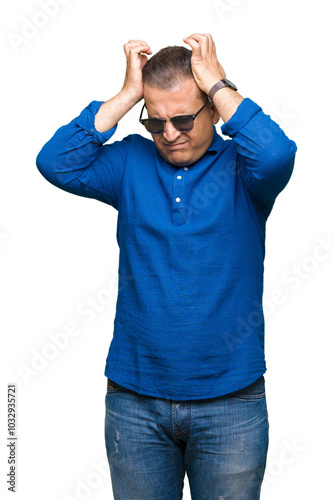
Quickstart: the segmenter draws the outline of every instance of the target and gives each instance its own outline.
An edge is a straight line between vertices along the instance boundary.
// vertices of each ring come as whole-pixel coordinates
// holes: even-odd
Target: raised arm
[[[122,90],[113,98],[105,102],[93,101],[82,111],[80,115],[67,124],[59,128],[53,136],[43,147],[39,153],[36,160],[37,167],[43,176],[54,185],[64,190],[78,195],[97,199],[118,208],[118,195],[130,140],[130,136],[121,141],[117,141],[109,145],[102,146],[114,134],[119,120],[143,97],[142,78],[142,68],[147,59],[146,55],[151,53],[149,46],[144,41],[136,40],[131,40],[123,46],[127,60],[126,74]]]
[[[230,136],[236,146],[238,155],[238,167],[246,188],[255,204],[262,210],[267,218],[279,193],[285,188],[292,174],[297,147],[294,141],[289,139],[277,123],[262,111],[261,107],[249,98],[245,98],[230,119],[221,126],[222,133]]]
[[[297,147],[294,141],[290,140],[281,129],[278,124],[271,119],[269,115],[264,114],[261,108],[249,98],[243,98],[237,91],[224,87],[215,93],[213,101],[224,123],[221,128],[222,132],[232,138],[238,154],[238,165],[234,166],[239,169],[247,189],[253,201],[264,213],[268,218],[276,197],[286,185],[292,173]],[[215,44],[210,34],[201,34],[195,33],[183,40],[192,47],[192,56],[191,61],[193,74],[199,88],[208,94],[212,87],[221,79],[226,77],[224,70],[217,58]]]
[[[95,121],[95,126],[98,131],[104,132],[110,129],[138,102],[143,98],[142,69],[147,62],[147,58],[146,54],[152,54],[150,48],[144,41],[138,40],[130,40],[124,47],[127,62],[125,78],[123,87],[120,93],[111,99],[103,103],[96,116]]]

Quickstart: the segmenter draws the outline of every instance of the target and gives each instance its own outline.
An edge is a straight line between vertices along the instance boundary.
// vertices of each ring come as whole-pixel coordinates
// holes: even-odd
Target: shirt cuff
[[[262,108],[249,98],[244,98],[242,102],[238,106],[236,112],[232,115],[230,119],[221,126],[221,130],[224,135],[233,136],[243,127],[248,123],[257,112],[262,110]]]
[[[110,138],[115,132],[117,128],[117,124],[109,130],[102,133],[96,130],[94,123],[95,119],[95,116],[99,110],[104,101],[92,101],[81,113],[77,118],[76,123],[90,134],[93,136],[93,142],[99,143],[103,143],[110,139]]]

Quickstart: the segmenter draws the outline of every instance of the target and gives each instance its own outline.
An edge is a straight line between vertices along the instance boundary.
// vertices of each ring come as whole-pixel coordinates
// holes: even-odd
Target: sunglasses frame
[[[173,117],[168,119],[150,118],[142,119],[142,117],[143,111],[146,106],[146,104],[144,103],[140,114],[139,121],[141,124],[145,126],[146,130],[150,133],[154,135],[159,135],[163,133],[165,129],[165,123],[170,120],[173,124],[176,129],[182,132],[188,132],[193,129],[194,125],[194,121],[201,111],[205,108],[208,103],[212,103],[208,96],[208,98],[205,103],[199,110],[197,113],[190,115],[177,115]],[[191,129],[189,130],[183,131],[179,129],[174,125],[173,120],[178,118],[191,118],[193,121],[193,125]],[[158,120],[163,123],[163,128],[161,132],[149,132],[145,124],[147,121],[149,126],[149,120]]]

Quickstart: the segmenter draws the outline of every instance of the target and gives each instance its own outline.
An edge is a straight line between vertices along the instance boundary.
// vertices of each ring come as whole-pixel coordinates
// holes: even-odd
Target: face
[[[171,164],[178,167],[190,165],[202,157],[212,142],[214,134],[214,125],[220,118],[216,108],[209,103],[194,120],[194,126],[192,130],[188,132],[181,132],[174,127],[171,121],[166,121],[163,134],[151,134],[156,147],[164,159]],[[159,118],[164,119],[173,117],[179,115],[195,114],[203,105],[205,101],[194,79],[191,78],[184,81],[176,87],[167,90],[149,87],[148,85],[144,85],[144,99],[149,118]]]

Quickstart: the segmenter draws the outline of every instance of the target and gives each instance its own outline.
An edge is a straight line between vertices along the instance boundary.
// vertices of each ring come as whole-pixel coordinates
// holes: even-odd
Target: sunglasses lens
[[[156,119],[149,119],[145,120],[144,124],[148,132],[149,132],[153,134],[159,134],[163,132],[164,128],[164,124],[162,120]]]
[[[189,131],[193,129],[194,121],[192,116],[184,116],[180,117],[176,117],[171,120],[175,128],[180,131],[185,132]]]
[[[171,119],[173,126],[178,130],[182,132],[187,132],[193,129],[194,124],[194,120],[192,116],[178,116],[180,117],[175,117]],[[159,134],[163,133],[164,129],[164,124],[163,120],[157,119],[153,119],[149,118],[151,119],[146,119],[142,120],[142,122],[149,133],[154,134]]]

